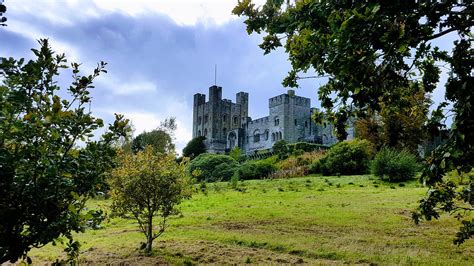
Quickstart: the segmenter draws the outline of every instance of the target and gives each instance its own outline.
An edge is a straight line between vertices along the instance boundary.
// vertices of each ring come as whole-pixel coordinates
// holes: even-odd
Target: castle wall
[[[251,154],[258,150],[268,149],[272,148],[274,140],[272,142],[271,133],[272,128],[269,116],[253,120],[247,123],[247,127],[245,139],[245,150],[247,154]]]

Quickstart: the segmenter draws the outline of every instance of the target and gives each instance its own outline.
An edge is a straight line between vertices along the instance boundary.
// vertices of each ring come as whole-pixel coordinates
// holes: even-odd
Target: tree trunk
[[[146,229],[147,231],[146,238],[147,236],[147,241],[145,251],[147,255],[151,255],[152,251],[153,233],[153,229],[152,222],[153,216],[149,216],[148,219],[148,225]]]

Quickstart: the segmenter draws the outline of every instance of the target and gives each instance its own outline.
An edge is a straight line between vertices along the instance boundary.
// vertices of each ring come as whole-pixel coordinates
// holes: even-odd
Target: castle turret
[[[201,113],[205,103],[206,98],[207,97],[203,94],[198,93],[194,95],[193,114],[193,138],[197,137],[202,135],[202,118],[199,114],[201,110]]]
[[[222,100],[222,87],[220,87],[215,85],[210,87],[209,88],[209,101],[212,102],[220,102],[218,101]]]
[[[240,92],[236,94],[236,103],[238,106],[239,104],[241,108],[240,111],[240,115],[241,119],[240,124],[243,124],[247,122],[248,112],[248,105],[249,97],[248,93],[244,92]]]

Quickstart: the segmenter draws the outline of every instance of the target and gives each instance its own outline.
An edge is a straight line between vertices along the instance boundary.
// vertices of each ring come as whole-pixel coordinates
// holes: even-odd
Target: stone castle
[[[206,137],[205,144],[208,152],[217,153],[225,153],[238,146],[245,154],[250,155],[262,150],[271,150],[275,141],[284,140],[289,143],[306,142],[328,145],[334,144],[337,140],[333,132],[333,126],[327,123],[323,125],[315,124],[311,118],[312,114],[316,109],[311,107],[311,102],[309,98],[296,96],[294,91],[290,90],[286,93],[270,98],[268,102],[269,110],[269,115],[264,117],[253,120],[248,115],[249,94],[245,92],[236,93],[236,102],[226,99],[222,99],[222,87],[212,85],[209,89],[209,99],[206,103],[206,95],[198,93],[194,95],[193,116],[193,138],[200,136]],[[349,138],[353,138],[353,130],[349,128]]]

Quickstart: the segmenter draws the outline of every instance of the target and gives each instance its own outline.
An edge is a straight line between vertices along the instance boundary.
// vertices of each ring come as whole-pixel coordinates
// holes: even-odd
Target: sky
[[[235,101],[235,94],[240,91],[249,92],[249,114],[254,119],[268,115],[268,98],[287,92],[280,83],[291,67],[282,48],[266,56],[258,46],[262,37],[256,34],[248,36],[243,19],[230,14],[238,0],[32,0],[5,0],[7,22],[8,26],[0,28],[0,57],[32,58],[31,48],[38,48],[37,39],[48,38],[54,50],[65,54],[70,62],[82,63],[81,68],[83,74],[90,74],[99,61],[108,62],[107,73],[97,79],[92,93],[93,101],[91,109],[95,116],[103,118],[107,122],[113,122],[114,113],[121,113],[131,120],[137,135],[144,131],[150,131],[158,127],[160,122],[169,117],[176,117],[178,127],[175,136],[178,153],[192,137],[192,106],[194,93],[208,93],[208,87],[214,85],[215,66],[217,65],[217,85],[223,87],[223,97]],[[295,94],[311,98],[312,106],[319,107],[316,89],[324,83],[325,79],[310,79],[301,83]],[[66,85],[71,81],[70,72],[61,73],[59,84]],[[432,95],[436,102],[442,101],[444,93],[441,88]],[[265,0],[256,0],[256,4],[262,4]]]

